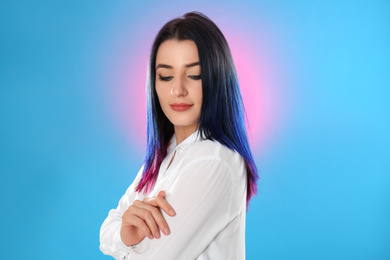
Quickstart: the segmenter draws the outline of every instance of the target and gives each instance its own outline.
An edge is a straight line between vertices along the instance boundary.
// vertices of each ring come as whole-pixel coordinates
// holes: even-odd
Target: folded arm
[[[234,173],[228,163],[220,158],[210,157],[203,157],[194,161],[183,169],[166,192],[166,199],[176,212],[175,216],[170,216],[164,212],[162,212],[172,234],[162,236],[158,239],[145,238],[134,249],[125,245],[120,239],[121,216],[133,201],[135,197],[131,186],[121,200],[116,210],[111,210],[109,215],[102,227],[101,234],[101,248],[104,253],[112,255],[117,259],[129,259],[133,260],[144,259],[196,259],[235,215],[239,214],[237,207],[232,207],[241,201],[241,194],[235,194],[239,190],[234,187],[238,185],[245,185],[245,182],[235,183]]]

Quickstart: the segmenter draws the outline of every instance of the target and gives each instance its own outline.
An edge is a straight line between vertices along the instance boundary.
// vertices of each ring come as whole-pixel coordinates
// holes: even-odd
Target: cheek
[[[159,99],[159,100],[163,100],[165,95],[166,95],[164,92],[164,88],[161,86],[156,85],[156,88],[155,88],[157,95]]]
[[[200,86],[197,92],[197,99],[200,104],[202,104],[203,98],[202,86],[201,88]]]
[[[157,95],[160,105],[160,106],[164,113],[166,113],[168,108],[168,104],[169,98],[170,93],[167,94],[166,88],[163,87],[165,86],[156,86],[156,91]]]

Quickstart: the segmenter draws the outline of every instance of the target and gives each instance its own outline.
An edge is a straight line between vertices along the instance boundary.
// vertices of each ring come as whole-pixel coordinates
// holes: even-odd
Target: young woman
[[[202,13],[192,11],[179,18],[169,21],[159,32],[152,47],[148,69],[147,148],[145,162],[134,181],[121,199],[117,208],[111,210],[100,231],[100,248],[103,253],[110,255],[117,259],[156,259],[160,260],[195,259],[245,259],[245,221],[247,204],[256,191],[257,172],[248,142],[245,126],[243,105],[233,60],[226,40],[216,25]]]

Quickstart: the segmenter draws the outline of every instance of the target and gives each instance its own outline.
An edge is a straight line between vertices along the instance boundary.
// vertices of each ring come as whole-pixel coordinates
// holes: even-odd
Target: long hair
[[[164,41],[172,39],[194,41],[197,46],[201,70],[202,90],[203,96],[200,119],[198,125],[199,132],[202,138],[217,141],[229,148],[236,151],[244,158],[247,172],[247,203],[257,192],[257,184],[258,174],[249,145],[244,118],[245,112],[233,59],[227,42],[221,31],[210,19],[200,12],[190,12],[165,24],[158,33],[152,46],[148,67],[147,88],[147,144],[143,175],[136,189],[139,193],[142,189],[146,193],[150,192],[156,180],[161,164],[167,153],[167,147],[174,132],[173,126],[163,112],[161,108],[155,88],[156,70],[155,71],[157,51],[159,47]]]

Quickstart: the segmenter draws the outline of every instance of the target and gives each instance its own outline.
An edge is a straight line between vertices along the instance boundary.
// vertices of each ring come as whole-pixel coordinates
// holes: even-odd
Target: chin
[[[171,121],[172,124],[176,127],[187,127],[192,126],[196,124],[196,122],[173,122]]]
[[[176,115],[174,116],[168,117],[169,121],[175,126],[189,126],[197,123],[199,121],[197,120],[191,120],[195,117],[190,118],[192,117],[189,115],[181,114],[183,115],[177,116]]]

